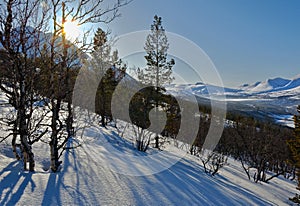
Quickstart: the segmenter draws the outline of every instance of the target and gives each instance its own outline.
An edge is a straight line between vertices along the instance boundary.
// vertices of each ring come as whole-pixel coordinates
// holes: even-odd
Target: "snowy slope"
[[[41,143],[39,146],[35,145],[36,163],[36,173],[21,172],[21,162],[15,161],[8,145],[0,144],[0,205],[152,205],[272,205],[289,205],[287,198],[295,194],[295,183],[281,178],[277,178],[269,184],[256,184],[248,180],[241,167],[237,162],[230,160],[228,165],[217,176],[213,177],[205,174],[199,160],[192,156],[186,155],[175,164],[160,172],[146,175],[150,166],[146,163],[142,164],[142,159],[156,151],[151,149],[147,156],[133,149],[128,142],[117,135],[115,129],[89,128],[84,135],[82,147],[66,152],[63,157],[63,166],[61,171],[56,174],[44,170],[48,167],[48,145]],[[158,153],[161,158],[155,164],[167,164],[173,160],[178,158],[180,151],[173,146],[169,146],[166,151]],[[126,160],[126,153],[140,158],[141,161],[131,162]],[[115,150],[124,154],[124,158],[116,158],[112,151],[112,146]],[[129,174],[133,169],[145,175],[133,176]]]
[[[95,125],[94,117],[82,114],[77,116],[81,118],[81,123],[89,127],[77,132],[79,139],[68,142],[69,146],[79,141],[83,146],[67,151],[62,157],[63,162],[61,171],[55,174],[49,171],[49,145],[38,141],[33,147],[36,164],[36,173],[30,173],[22,171],[22,162],[14,160],[9,140],[0,144],[0,205],[137,205],[245,205],[289,205],[288,198],[295,194],[295,182],[276,177],[270,184],[261,183],[256,184],[248,180],[239,163],[230,159],[229,164],[214,177],[205,174],[200,160],[193,156],[187,155],[187,152],[174,146],[172,142],[161,151],[150,149],[146,154],[137,151],[133,146],[133,131],[129,128],[121,138],[117,129],[110,127],[106,129]],[[125,123],[119,121],[118,126],[122,132],[125,127]],[[0,101],[5,102],[5,96],[0,93]],[[1,112],[5,113],[8,108],[1,107]]]

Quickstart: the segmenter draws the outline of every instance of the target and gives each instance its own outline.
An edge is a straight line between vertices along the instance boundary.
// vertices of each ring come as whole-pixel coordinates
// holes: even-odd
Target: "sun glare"
[[[75,21],[66,21],[64,25],[64,30],[66,34],[66,38],[73,41],[80,36],[81,32],[78,25]]]

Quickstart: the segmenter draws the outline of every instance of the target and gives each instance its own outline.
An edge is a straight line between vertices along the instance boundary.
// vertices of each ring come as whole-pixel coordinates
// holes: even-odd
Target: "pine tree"
[[[172,76],[172,68],[176,62],[172,58],[169,62],[167,59],[167,52],[169,45],[167,37],[164,29],[162,25],[162,18],[155,15],[153,23],[151,26],[151,33],[147,37],[146,42],[144,48],[147,54],[145,58],[147,62],[147,67],[142,70],[138,68],[138,77],[141,82],[147,85],[155,86],[156,95],[155,93],[155,103],[156,109],[159,105],[158,93],[165,84],[171,83],[175,79]],[[155,140],[155,147],[157,148],[159,147],[158,140],[158,135],[156,135]]]
[[[298,113],[299,113],[298,115],[294,115],[294,122],[295,126],[294,133],[294,138],[288,141],[288,144],[293,156],[293,160],[296,167],[296,173],[298,180],[298,182],[297,189],[300,190],[300,104],[297,108]],[[291,200],[297,203],[300,203],[300,196],[298,195],[297,195],[293,198],[291,198]]]
[[[171,75],[172,75],[172,68],[175,63],[174,58],[167,62],[167,51],[169,47],[168,40],[163,27],[161,17],[156,16],[155,14],[153,23],[151,26],[151,33],[147,37],[146,42],[144,48],[147,54],[145,58],[147,62],[147,67],[143,70],[138,69],[138,77],[141,82],[145,84],[153,85],[157,88],[162,86],[167,83],[171,83],[174,79]]]
[[[125,73],[126,69],[126,65],[122,65],[122,63],[118,56],[118,50],[111,52],[111,43],[106,36],[109,35],[100,28],[98,28],[95,34],[94,39],[94,50],[92,56],[92,68],[95,74],[98,79],[99,85],[97,92],[96,99],[96,113],[100,114],[101,118],[101,125],[105,126],[107,122],[107,119],[111,120],[111,101],[113,93],[118,83],[123,77]]]
[[[100,28],[98,28],[96,32],[93,41],[94,39],[94,51],[98,51],[102,50],[104,45],[105,45],[106,42],[107,44],[107,33],[105,32]]]
[[[107,107],[107,94],[106,96],[107,90],[106,91],[107,82],[107,78],[105,78],[106,73],[111,65],[112,65],[111,54],[111,47],[109,43],[107,41],[107,33],[105,32],[100,28],[98,28],[94,36],[94,50],[92,55],[93,59],[92,63],[93,65],[93,69],[96,74],[96,76],[100,78],[98,80],[100,83],[99,87],[97,91],[96,102],[96,113],[100,114],[101,118],[101,125],[105,127],[105,119]]]

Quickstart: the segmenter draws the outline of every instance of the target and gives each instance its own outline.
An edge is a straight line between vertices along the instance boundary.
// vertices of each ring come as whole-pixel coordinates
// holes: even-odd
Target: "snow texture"
[[[129,171],[136,170],[146,174],[150,167],[146,162],[143,166],[137,162],[130,162],[123,158],[114,158],[110,151],[112,146],[121,153],[137,156],[141,158],[146,155],[150,155],[157,150],[152,150],[146,154],[140,152],[134,149],[128,140],[120,138],[114,129],[90,128],[85,131],[82,146],[76,149],[67,151],[63,157],[63,165],[61,171],[57,173],[52,173],[48,170],[49,166],[48,149],[48,145],[41,143],[33,147],[36,155],[36,172],[29,173],[22,171],[22,163],[13,159],[13,155],[10,146],[1,144],[0,149],[0,205],[289,205],[288,197],[294,196],[295,191],[295,182],[281,178],[276,178],[268,184],[262,183],[256,184],[247,179],[239,163],[230,159],[228,164],[219,174],[214,177],[206,174],[199,160],[195,156],[186,155],[178,161],[173,165],[160,172],[149,175],[131,176]],[[175,151],[181,152],[171,144],[164,151],[158,153],[168,158],[164,160],[157,160],[157,164],[164,164],[165,161],[178,158]],[[115,167],[119,167],[124,172],[116,172]],[[69,145],[75,143],[70,140]]]

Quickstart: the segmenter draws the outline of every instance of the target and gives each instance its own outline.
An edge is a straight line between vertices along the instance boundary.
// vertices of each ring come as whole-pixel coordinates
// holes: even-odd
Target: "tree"
[[[93,46],[94,50],[94,53],[99,53],[96,55],[103,55],[101,54],[105,55],[105,53],[110,53],[110,48],[104,46],[107,42],[107,32],[105,32],[100,28],[98,28],[94,36],[93,40],[94,42],[93,41],[94,47]],[[103,52],[106,50],[108,52]]]
[[[253,179],[256,183],[260,181],[267,182],[281,175],[287,176],[293,172],[291,165],[286,161],[289,157],[288,147],[285,143],[290,137],[291,133],[290,129],[274,125],[274,123],[260,122],[252,118],[237,116],[224,130],[223,134],[219,143],[216,148],[218,150],[226,148],[225,150],[235,159],[241,162],[241,164],[249,180]]]
[[[95,106],[96,113],[101,116],[101,124],[104,128],[109,120],[112,120],[111,107],[111,102],[113,93],[119,81],[124,77],[126,70],[126,65],[123,65],[121,61],[118,56],[118,51],[116,50],[112,52],[111,49],[112,40],[108,41],[108,32],[104,32],[101,28],[98,28],[94,36],[94,44],[90,66],[91,70],[94,74],[93,75],[96,79],[95,83],[99,84],[97,90]]]
[[[94,36],[94,49],[92,53],[92,69],[95,73],[95,77],[97,77],[96,83],[100,83],[97,90],[96,101],[96,113],[100,114],[101,118],[101,124],[104,128],[106,124],[105,120],[106,116],[108,116],[107,112],[107,108],[109,104],[108,100],[109,86],[109,80],[111,79],[112,73],[111,67],[112,67],[114,63],[113,60],[111,50],[111,43],[107,41],[107,33],[100,28],[98,28]],[[108,70],[110,72],[108,75]]]
[[[50,63],[49,67],[52,71],[50,75],[50,96],[52,117],[51,118],[51,129],[52,131],[49,143],[51,154],[51,170],[54,172],[58,171],[59,167],[62,162],[58,160],[65,149],[65,146],[71,136],[69,133],[72,128],[72,113],[71,102],[70,79],[70,73],[74,67],[74,61],[79,67],[81,66],[78,60],[84,53],[90,51],[92,44],[86,41],[88,39],[89,33],[85,33],[83,37],[80,37],[82,41],[77,39],[72,42],[66,40],[66,35],[64,29],[64,25],[66,21],[75,21],[79,25],[101,23],[108,23],[110,22],[119,16],[119,8],[128,4],[131,0],[101,1],[85,0],[81,1],[69,0],[71,1],[57,0],[51,0],[49,6],[51,9],[53,22],[52,36],[50,39]],[[62,133],[65,125],[63,123],[60,111],[64,100],[67,100],[68,106],[67,129],[68,135],[66,136]],[[58,21],[58,14],[62,15],[62,22]],[[106,4],[106,9],[103,9],[103,4]]]
[[[153,23],[151,26],[151,32],[147,37],[146,42],[144,48],[147,54],[145,58],[147,62],[147,67],[142,70],[138,68],[138,77],[141,82],[147,85],[154,86],[157,94],[165,84],[171,83],[174,79],[172,76],[172,68],[176,62],[172,58],[169,62],[167,59],[167,52],[169,45],[167,37],[164,29],[162,25],[162,19],[155,14]],[[155,147],[159,149],[159,138],[157,133],[155,140]],[[159,104],[158,105],[159,100],[157,98],[155,101],[156,110],[158,108]],[[160,95],[154,95],[157,97]]]
[[[288,141],[288,144],[290,149],[292,153],[293,160],[296,167],[296,173],[298,180],[298,182],[297,189],[300,190],[300,114],[300,104],[297,108],[298,115],[294,115],[294,122],[295,126],[294,133],[294,138]],[[298,195],[297,195],[293,198],[289,198],[293,201],[297,203],[300,203],[300,196]]]
[[[29,170],[34,172],[34,156],[32,148],[32,144],[39,140],[40,136],[35,137],[33,136],[34,132],[31,128],[38,128],[38,125],[33,125],[32,119],[34,112],[33,104],[36,97],[34,89],[34,82],[37,75],[37,68],[40,66],[36,60],[39,55],[42,35],[40,31],[45,28],[48,18],[47,14],[48,10],[40,7],[40,1],[36,0],[29,0],[23,1],[9,0],[0,5],[0,42],[9,60],[9,67],[6,67],[0,82],[0,89],[8,96],[10,105],[15,109],[16,113],[13,120],[12,120],[7,124],[12,127],[12,147],[17,159],[19,157],[16,152],[16,146],[17,136],[19,136],[26,160],[24,158],[24,169],[26,169],[27,159],[29,163]],[[39,124],[40,120],[35,123]]]

